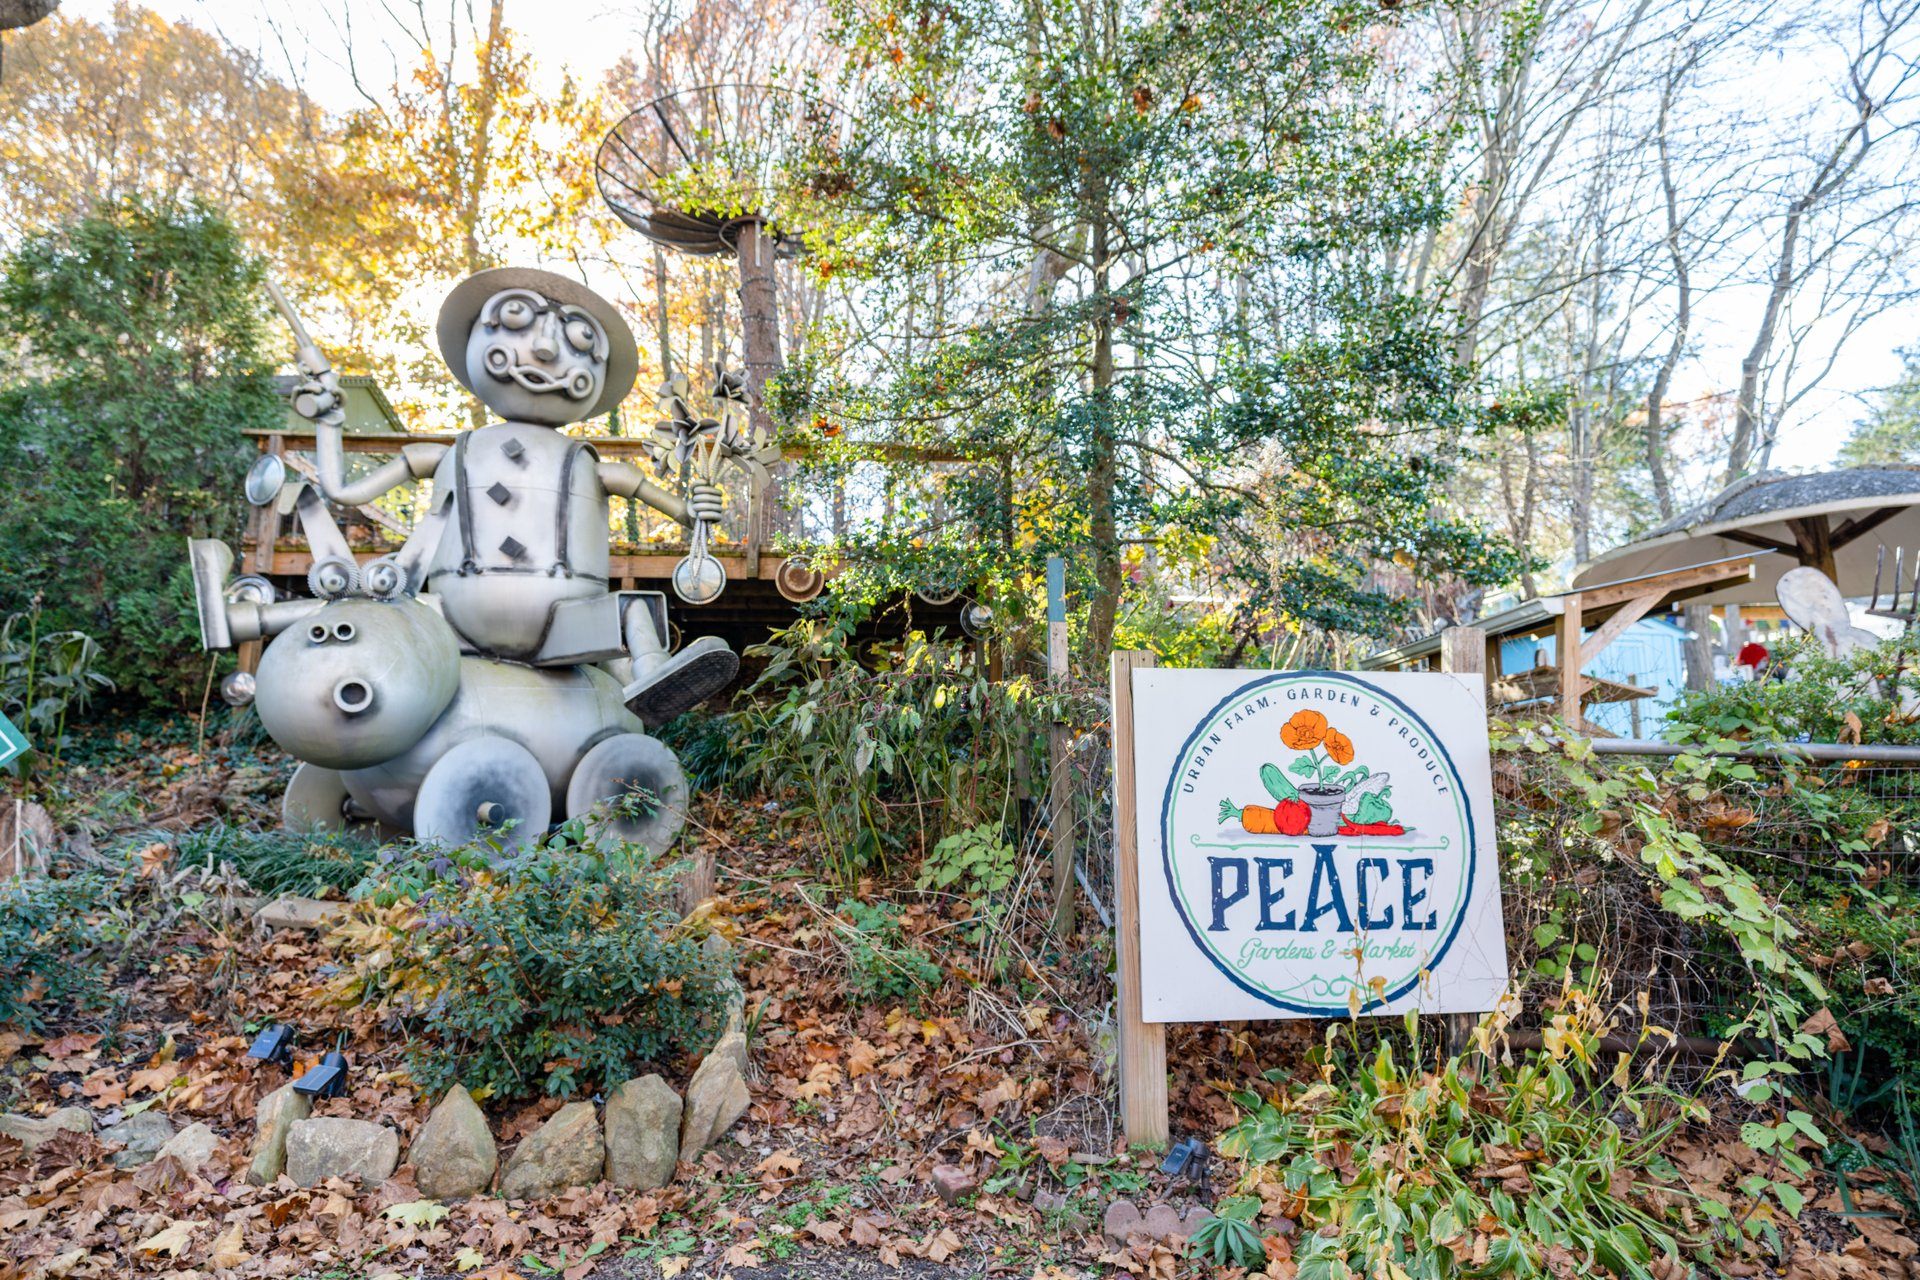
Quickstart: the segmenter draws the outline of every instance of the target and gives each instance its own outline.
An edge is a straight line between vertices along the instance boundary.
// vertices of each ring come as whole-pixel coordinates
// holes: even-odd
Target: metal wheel
[[[597,842],[610,839],[645,847],[652,854],[668,849],[684,826],[690,791],[676,754],[658,740],[643,734],[621,734],[596,744],[581,760],[569,782],[565,806],[569,819],[587,817],[589,829]],[[644,810],[629,818],[606,813],[604,801],[630,795],[639,796],[645,803]]]
[[[496,839],[504,849],[522,849],[543,837],[551,820],[552,798],[547,778],[536,757],[526,748],[505,738],[483,737],[458,744],[432,766],[422,783],[414,806],[414,829],[417,839],[462,845],[484,836]]]
[[[349,824],[345,811],[348,794],[341,772],[310,763],[300,763],[290,779],[282,803],[282,821],[287,830],[298,832],[331,832],[345,830]]]

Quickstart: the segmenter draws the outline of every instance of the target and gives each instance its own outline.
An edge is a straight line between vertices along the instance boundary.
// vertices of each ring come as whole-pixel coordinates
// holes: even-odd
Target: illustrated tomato
[[[1308,806],[1303,800],[1293,799],[1278,802],[1275,807],[1275,824],[1280,834],[1290,836],[1299,836],[1305,833],[1310,822],[1311,812]]]

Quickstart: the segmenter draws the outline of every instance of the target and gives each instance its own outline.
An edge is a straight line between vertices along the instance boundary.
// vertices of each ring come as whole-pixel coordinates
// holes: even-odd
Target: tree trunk
[[[1115,503],[1118,455],[1113,425],[1114,341],[1114,314],[1110,292],[1110,255],[1107,223],[1102,218],[1094,222],[1092,238],[1094,321],[1092,380],[1094,411],[1088,474],[1089,530],[1093,545],[1095,587],[1088,622],[1088,651],[1094,663],[1102,662],[1111,650],[1122,583]]]
[[[774,427],[763,398],[766,383],[781,370],[781,359],[774,243],[762,224],[751,222],[741,224],[735,241],[739,267],[742,340],[751,424],[757,438],[771,438]],[[791,470],[785,463],[776,465],[766,489],[758,495],[753,528],[750,533],[749,556],[777,529],[785,529],[783,496]]]

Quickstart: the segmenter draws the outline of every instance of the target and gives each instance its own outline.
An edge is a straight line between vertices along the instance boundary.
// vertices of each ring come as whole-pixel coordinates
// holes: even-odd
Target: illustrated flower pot
[[[1299,798],[1310,808],[1310,818],[1306,834],[1311,837],[1335,836],[1341,824],[1341,807],[1350,789],[1346,787],[1308,784],[1298,787]]]

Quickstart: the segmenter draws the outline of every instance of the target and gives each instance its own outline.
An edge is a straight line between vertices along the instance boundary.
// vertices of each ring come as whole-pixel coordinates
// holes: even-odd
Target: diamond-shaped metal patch
[[[525,452],[525,447],[517,438],[509,437],[502,441],[500,447],[503,453],[511,460],[518,461],[522,458]]]
[[[512,493],[503,483],[496,481],[485,492],[498,504],[504,506],[511,500]]]
[[[525,556],[527,552],[526,546],[514,538],[510,536],[503,540],[499,546],[499,550],[509,558],[517,560]]]

